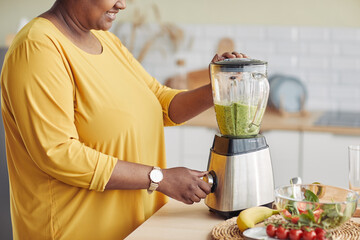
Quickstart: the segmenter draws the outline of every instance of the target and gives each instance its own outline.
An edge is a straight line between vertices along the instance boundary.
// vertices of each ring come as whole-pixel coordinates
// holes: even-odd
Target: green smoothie
[[[216,104],[214,105],[216,114],[217,121],[221,134],[227,136],[231,136],[242,137],[244,138],[253,136],[259,133],[259,127],[262,118],[265,111],[265,108],[260,109],[258,121],[254,123],[258,126],[250,125],[255,115],[257,106],[251,106],[239,103],[233,103],[230,105],[222,105]]]

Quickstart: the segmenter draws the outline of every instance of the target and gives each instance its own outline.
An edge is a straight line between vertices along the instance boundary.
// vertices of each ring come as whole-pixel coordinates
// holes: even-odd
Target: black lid
[[[222,72],[247,72],[256,70],[260,70],[261,72],[265,70],[266,72],[267,62],[255,59],[245,58],[233,58],[231,59],[224,59],[226,60],[216,62],[211,64],[213,68],[220,68],[219,70]]]
[[[243,154],[256,151],[267,148],[268,146],[265,138],[263,135],[259,134],[252,138],[235,138],[227,137],[216,133],[213,144],[212,149],[215,153],[222,155],[230,156],[234,155]]]

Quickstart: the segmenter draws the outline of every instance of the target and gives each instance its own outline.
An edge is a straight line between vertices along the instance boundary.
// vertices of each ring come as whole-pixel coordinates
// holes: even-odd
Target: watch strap
[[[150,194],[158,188],[159,184],[151,181],[149,188],[147,190],[149,194]]]

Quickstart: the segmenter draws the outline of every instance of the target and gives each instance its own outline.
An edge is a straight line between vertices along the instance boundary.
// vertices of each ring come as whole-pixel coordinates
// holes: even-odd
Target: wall
[[[161,42],[154,44],[143,63],[147,70],[162,82],[168,77],[175,74],[179,71],[174,65],[177,57],[187,58],[186,70],[192,70],[206,67],[216,50],[216,46],[220,38],[226,36],[233,38],[237,50],[245,52],[251,56],[269,61],[269,74],[284,73],[299,77],[307,86],[309,93],[307,109],[353,110],[360,111],[360,106],[356,103],[360,101],[359,83],[358,79],[360,64],[360,0],[270,0],[254,0],[250,1],[242,0],[186,0],[180,1],[158,0],[127,0],[128,7],[125,11],[121,11],[118,15],[117,23],[120,27],[112,29],[128,47],[131,27],[127,22],[136,20],[141,16],[146,16],[147,22],[154,23],[156,19],[151,9],[154,4],[158,7],[162,23],[174,23],[180,26],[184,32],[186,44],[192,43],[191,47],[183,45],[181,51],[174,53]],[[0,2],[0,46],[4,45],[6,34],[16,32],[23,17],[30,19],[38,15],[53,5],[54,0],[13,0]],[[150,38],[157,32],[156,25],[137,30],[138,37],[133,51],[136,56],[146,40]]]
[[[118,19],[125,20],[129,18],[135,6],[139,6],[143,9],[147,9],[151,4],[156,3],[159,7],[163,21],[182,23],[239,24],[263,25],[314,26],[323,26],[356,27],[360,27],[360,1],[356,0],[256,0],[249,1],[247,0],[184,0],[180,1],[158,0],[127,0],[128,8],[126,11],[121,13]],[[30,19],[38,15],[48,9],[53,4],[54,0],[10,0],[12,1],[0,0],[0,46],[4,45],[6,35],[17,31],[20,20],[23,17]]]
[[[166,39],[162,38],[155,42],[142,63],[148,71],[156,77],[160,82],[164,82],[168,77],[177,74],[178,70],[175,63],[178,58],[184,58],[186,62],[186,70],[194,70],[206,68],[216,51],[219,40],[223,37],[228,37],[232,38],[238,51],[247,53],[251,57],[268,61],[269,76],[280,74],[297,77],[304,83],[307,89],[306,109],[311,110],[360,111],[360,52],[360,28],[291,26],[274,26],[260,25],[256,26],[228,24],[182,24],[178,26],[186,33],[182,45],[186,45],[191,41],[191,48],[182,47],[178,52],[173,52],[166,48]],[[151,38],[158,31],[158,26],[153,24],[145,26],[137,30],[138,35],[133,52],[136,57],[140,50],[146,40]],[[128,23],[114,29],[114,31],[126,45],[130,43],[128,38],[131,27]]]
[[[244,0],[224,0],[220,2],[217,0],[188,0],[178,1],[158,0],[154,1],[144,0],[133,1],[143,6],[144,3],[153,2],[158,4],[164,20],[181,23],[214,23],[229,24],[290,25],[315,26],[360,26],[358,11],[360,10],[360,2],[356,0],[270,0],[254,0],[250,1]]]

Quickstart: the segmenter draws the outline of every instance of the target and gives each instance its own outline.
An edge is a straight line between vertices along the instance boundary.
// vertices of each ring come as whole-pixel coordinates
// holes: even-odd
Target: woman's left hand
[[[169,115],[172,120],[176,123],[181,123],[190,119],[207,109],[213,105],[212,89],[209,80],[209,84],[189,91],[182,92],[176,95],[173,99],[170,105],[169,110]],[[231,58],[249,58],[246,54],[234,51],[232,52],[226,52],[220,55],[216,54],[213,58],[211,62],[212,63],[220,61]],[[209,71],[211,70],[209,65]]]
[[[220,61],[231,58],[248,58],[248,56],[247,55],[243,53],[239,53],[235,51],[231,52],[226,52],[220,55],[216,54],[212,60],[211,63],[217,62]]]

